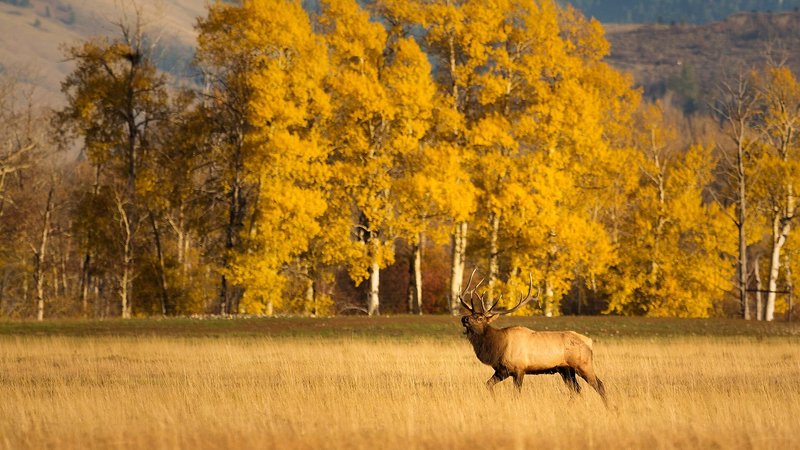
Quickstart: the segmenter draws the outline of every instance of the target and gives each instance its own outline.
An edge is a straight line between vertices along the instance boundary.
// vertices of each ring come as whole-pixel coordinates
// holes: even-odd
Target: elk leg
[[[575,370],[570,367],[563,367],[558,369],[563,381],[570,391],[570,395],[576,394],[580,394],[581,388],[577,381],[576,376]]]
[[[493,392],[494,385],[504,380],[508,375],[504,374],[499,371],[495,371],[494,375],[486,382],[486,385],[490,392]]]
[[[607,399],[603,382],[595,375],[593,369],[585,370],[578,368],[576,370],[578,375],[585,380],[588,384],[594,388],[601,397],[607,408],[608,406]]]
[[[512,374],[513,380],[518,392],[521,392],[524,377],[525,373],[521,372],[522,373],[518,373]]]

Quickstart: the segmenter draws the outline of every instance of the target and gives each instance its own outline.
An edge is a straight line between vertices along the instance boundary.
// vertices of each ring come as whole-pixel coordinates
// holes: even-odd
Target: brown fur
[[[511,376],[520,391],[525,374],[560,374],[571,393],[580,393],[580,387],[577,382],[576,375],[581,377],[598,392],[602,399],[607,402],[603,382],[596,376],[593,365],[592,339],[572,331],[558,332],[539,332],[520,326],[498,329],[489,325],[500,315],[474,312],[470,315],[462,317],[462,323],[466,330],[466,334],[479,360],[495,370],[494,375],[486,382],[491,391],[495,384]]]

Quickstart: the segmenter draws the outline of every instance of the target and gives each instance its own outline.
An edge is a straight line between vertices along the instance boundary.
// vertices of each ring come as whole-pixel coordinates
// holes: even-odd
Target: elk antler
[[[484,295],[478,294],[477,294],[477,290],[481,284],[482,284],[485,279],[486,278],[482,278],[470,292],[470,296],[477,295],[478,299],[480,300],[481,311],[484,315],[487,311],[484,299]]]
[[[470,293],[470,300],[471,306],[466,304],[463,298],[463,295],[468,292],[470,286],[473,278],[478,268],[474,268],[470,277],[468,283],[466,287],[458,296],[459,300],[463,307],[469,311],[470,313],[474,313],[474,304],[473,300],[474,288]]]
[[[505,310],[499,310],[495,313],[501,315],[505,314],[509,314],[517,310],[529,302],[533,297],[531,297],[532,288],[533,284],[532,276],[529,272],[529,288],[527,293],[525,297],[521,297],[517,305],[511,309]],[[540,288],[541,287],[537,286],[537,293],[535,298],[538,300],[540,293]],[[489,311],[493,310],[494,306],[493,304]],[[498,303],[496,301],[495,305]]]
[[[503,294],[501,293],[497,299],[486,312],[487,314],[489,313],[498,305],[502,298]]]

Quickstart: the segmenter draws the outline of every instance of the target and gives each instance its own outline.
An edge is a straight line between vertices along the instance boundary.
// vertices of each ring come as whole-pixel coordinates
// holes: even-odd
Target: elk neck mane
[[[488,365],[493,366],[499,361],[505,350],[507,344],[504,332],[487,325],[484,334],[469,333],[467,337],[472,345],[476,355],[481,362]]]

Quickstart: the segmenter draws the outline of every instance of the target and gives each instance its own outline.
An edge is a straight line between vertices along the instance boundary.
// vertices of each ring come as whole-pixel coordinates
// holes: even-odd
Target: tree
[[[321,84],[327,73],[327,59],[324,44],[313,32],[308,17],[299,3],[279,0],[246,1],[242,6],[216,4],[210,8],[208,18],[199,23],[200,30],[198,59],[208,75],[211,107],[217,117],[215,133],[219,137],[214,160],[218,166],[220,187],[227,190],[228,218],[225,228],[225,249],[221,267],[222,276],[221,301],[223,312],[272,313],[274,307],[281,304],[291,269],[303,264],[299,261],[320,231],[318,218],[326,209],[322,193],[328,174],[325,168],[328,151],[319,134],[328,112],[328,101]],[[229,282],[234,282],[237,292],[227,294]]]
[[[723,168],[727,174],[723,181],[728,185],[729,199],[718,198],[718,202],[724,206],[729,203],[735,204],[735,215],[732,219],[738,231],[737,280],[741,316],[748,321],[751,317],[747,296],[748,273],[747,268],[748,187],[750,180],[751,160],[753,147],[757,140],[754,127],[757,111],[757,105],[760,95],[754,88],[751,77],[742,72],[732,81],[722,81],[720,89],[719,98],[712,108],[723,124],[726,134],[732,145],[729,149],[720,145],[720,149],[726,163]]]
[[[800,175],[800,144],[797,139],[797,134],[800,130],[800,84],[790,70],[785,67],[772,67],[767,69],[765,75],[759,84],[763,106],[761,113],[763,124],[763,136],[766,148],[763,156],[757,160],[761,176],[754,187],[756,201],[766,213],[769,219],[771,231],[770,260],[764,318],[768,321],[774,320],[775,304],[778,280],[782,263],[781,252],[789,236],[798,207],[794,192],[794,188]]]
[[[288,3],[281,0],[249,1],[242,7],[239,36],[229,45],[248,55],[250,68],[243,76],[250,92],[245,117],[249,125],[243,141],[245,157],[242,161],[244,181],[254,187],[253,204],[247,229],[242,230],[246,250],[235,255],[230,270],[231,278],[236,284],[245,288],[240,310],[253,313],[271,313],[273,304],[280,304],[285,283],[285,268],[294,265],[300,255],[308,249],[309,243],[320,230],[317,219],[325,210],[322,191],[327,175],[326,167],[327,149],[320,141],[319,132],[327,114],[328,102],[322,87],[322,78],[327,75],[326,54],[322,41],[312,32],[309,20],[299,3]]]
[[[377,3],[375,9],[388,25],[388,39],[395,48],[391,50],[392,65],[386,76],[390,93],[398,99],[398,119],[408,130],[404,139],[408,139],[409,150],[402,161],[402,170],[395,183],[394,195],[397,221],[396,226],[398,235],[410,245],[409,265],[408,312],[422,314],[422,252],[426,239],[441,244],[447,238],[447,233],[442,233],[441,222],[452,216],[450,211],[458,204],[469,200],[471,192],[457,191],[459,178],[469,179],[454,156],[453,149],[439,140],[439,131],[433,124],[444,125],[441,111],[449,111],[450,107],[436,92],[437,88],[431,76],[431,68],[418,45],[409,38],[413,27],[420,21],[423,10],[411,2],[384,0]]]
[[[56,158],[48,141],[47,115],[36,109],[32,102],[33,90],[21,87],[13,78],[0,75],[0,118],[3,124],[0,136],[0,313],[25,314],[32,309],[38,320],[43,320],[47,294],[45,277],[49,268],[48,253],[53,251],[49,245],[54,228],[53,210],[55,206],[54,191],[55,170],[50,166],[50,161]],[[11,297],[17,297],[21,303],[6,302],[7,291],[11,291]],[[28,280],[32,280],[32,304],[27,304],[30,285]]]
[[[625,314],[639,314],[654,316],[708,317],[724,291],[728,264],[725,255],[733,250],[733,243],[726,240],[724,212],[714,203],[704,201],[704,191],[712,183],[715,164],[710,148],[695,144],[682,144],[679,136],[689,134],[679,127],[680,114],[664,112],[659,105],[646,105],[639,118],[635,140],[641,152],[641,184],[635,199],[635,212],[622,237],[621,247],[625,249],[615,266],[609,311]]]
[[[144,276],[139,276],[138,291],[142,293],[141,308],[150,308],[152,312],[167,315],[203,312],[206,304],[217,299],[216,295],[210,297],[208,293],[218,288],[217,284],[206,275],[214,266],[208,263],[216,256],[210,254],[217,249],[212,238],[218,231],[208,231],[217,225],[216,219],[223,215],[214,198],[213,175],[207,168],[213,167],[210,150],[211,132],[209,112],[191,91],[183,91],[173,96],[169,106],[169,120],[159,122],[151,132],[152,162],[140,172],[140,197],[145,213],[142,236],[148,240],[149,251],[142,254],[138,265]]]
[[[140,171],[150,162],[151,153],[149,130],[159,121],[166,119],[167,94],[164,77],[157,72],[144,41],[144,31],[141,14],[137,13],[133,24],[119,23],[120,36],[110,42],[107,38],[94,38],[67,50],[67,57],[76,62],[77,67],[62,84],[62,91],[67,98],[67,106],[57,113],[55,120],[65,138],[83,139],[86,155],[97,169],[99,184],[108,191],[113,203],[111,210],[103,211],[102,217],[109,217],[119,226],[119,239],[115,244],[119,263],[115,271],[122,318],[131,317],[132,282],[134,274],[138,233],[144,217],[138,195]]]
[[[440,102],[444,107],[438,108],[431,135],[445,160],[454,160],[462,167],[455,169],[449,183],[449,189],[457,195],[463,194],[462,200],[450,204],[447,214],[451,222],[451,270],[449,308],[452,315],[458,314],[460,307],[458,299],[463,281],[466,256],[469,219],[476,207],[475,189],[472,183],[469,167],[465,164],[470,157],[471,150],[466,141],[466,124],[469,107],[467,101],[469,92],[474,89],[474,62],[469,58],[467,51],[473,39],[467,27],[470,16],[469,8],[481,8],[479,2],[442,0],[412,5],[417,14],[412,16],[425,30],[424,42],[428,55],[435,59],[438,70],[436,76]]]
[[[425,56],[413,39],[388,32],[381,24],[371,21],[369,15],[352,0],[324,1],[319,25],[331,51],[331,73],[327,82],[327,89],[331,96],[333,112],[329,130],[329,140],[333,145],[331,158],[332,190],[328,209],[341,216],[340,221],[351,221],[348,229],[341,225],[335,228],[348,233],[334,237],[352,243],[346,263],[353,281],[369,279],[367,310],[370,315],[379,314],[380,270],[394,260],[394,240],[403,224],[399,223],[394,192],[404,176],[412,176],[410,161],[419,150],[421,141],[427,132],[433,92],[429,77],[430,67]]]
[[[219,228],[223,230],[220,248],[215,251],[220,279],[219,294],[219,313],[225,314],[238,312],[238,303],[242,295],[241,287],[231,286],[230,279],[234,257],[245,252],[242,238],[245,223],[249,216],[252,221],[255,186],[248,182],[247,165],[250,148],[246,143],[248,134],[252,127],[249,109],[254,98],[250,79],[258,49],[241,44],[246,43],[247,28],[231,25],[237,23],[247,23],[247,10],[243,7],[217,3],[210,6],[207,17],[198,21],[198,48],[195,60],[204,74],[207,116],[211,124],[211,156],[214,172],[212,179],[215,200],[225,211],[219,220]]]

